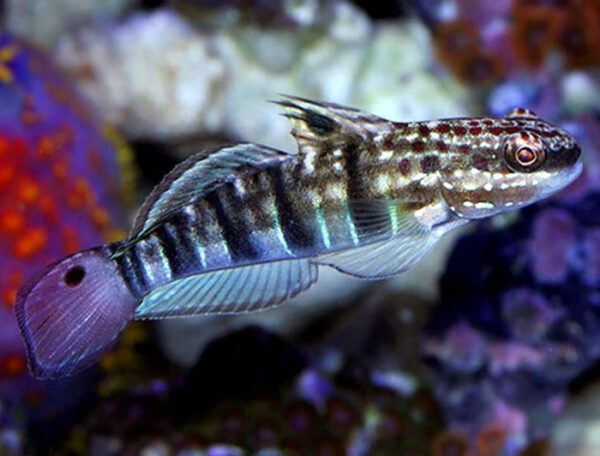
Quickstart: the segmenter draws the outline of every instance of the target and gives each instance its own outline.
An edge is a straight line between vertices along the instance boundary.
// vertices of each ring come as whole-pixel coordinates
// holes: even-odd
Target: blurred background
[[[398,456],[595,456],[600,449],[600,0],[0,0],[0,455],[185,456],[389,455]],[[283,93],[348,104],[397,121],[480,115],[502,116],[516,107],[527,107],[576,136],[584,152],[585,172],[575,184],[554,198],[517,213],[483,222],[448,237],[415,269],[395,280],[362,282],[322,268],[318,285],[278,310],[242,317],[207,317],[137,323],[129,327],[117,347],[99,365],[68,381],[39,383],[29,376],[23,347],[12,310],[19,285],[40,267],[72,252],[125,237],[134,212],[154,184],[179,161],[205,147],[240,141],[257,142],[290,151],[295,149],[286,121],[270,101]]]

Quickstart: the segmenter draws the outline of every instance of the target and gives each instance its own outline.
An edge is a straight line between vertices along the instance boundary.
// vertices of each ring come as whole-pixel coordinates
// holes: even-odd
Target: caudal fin
[[[72,375],[97,362],[116,340],[131,318],[137,302],[120,275],[114,262],[105,256],[102,249],[94,249],[73,255],[48,267],[30,279],[18,293],[15,310],[17,319],[27,350],[30,368],[33,375],[39,378],[53,378]]]

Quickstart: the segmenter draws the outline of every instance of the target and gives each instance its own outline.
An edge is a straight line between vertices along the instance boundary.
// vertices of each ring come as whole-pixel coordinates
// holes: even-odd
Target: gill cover
[[[102,355],[115,341],[133,315],[136,300],[117,271],[115,263],[106,257],[101,247],[72,255],[48,267],[30,279],[18,292],[15,310],[18,323],[26,345],[30,369],[35,377],[42,378],[51,378],[73,374],[98,361]]]

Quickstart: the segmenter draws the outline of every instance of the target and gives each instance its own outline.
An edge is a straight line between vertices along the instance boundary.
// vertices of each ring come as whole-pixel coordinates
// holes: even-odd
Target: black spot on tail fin
[[[387,121],[356,109],[337,104],[317,101],[296,97],[282,95],[283,99],[274,102],[284,108],[283,115],[291,120],[292,128],[291,134],[296,138],[301,154],[310,149],[315,150],[326,149],[345,144],[349,141],[371,140],[374,131],[383,124],[387,124]]]

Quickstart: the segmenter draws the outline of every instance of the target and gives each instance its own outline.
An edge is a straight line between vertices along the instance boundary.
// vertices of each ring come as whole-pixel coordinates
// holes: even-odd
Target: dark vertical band
[[[214,211],[217,223],[220,229],[229,251],[233,262],[257,258],[259,254],[256,249],[252,244],[250,238],[250,232],[243,217],[239,216],[242,211],[236,211],[235,208],[237,200],[232,185],[228,183],[219,189],[208,194],[205,199],[211,209]],[[224,204],[224,199],[227,199],[230,204],[229,211]]]
[[[142,264],[135,251],[135,244],[133,246],[114,258],[117,264],[119,272],[132,293],[137,296],[142,296],[146,290],[146,282]]]
[[[291,249],[294,253],[307,250],[314,247],[315,241],[314,233],[306,224],[303,220],[301,214],[298,214],[288,195],[283,176],[282,169],[273,167],[269,169],[268,173],[275,202],[276,214],[285,240],[289,249]]]

